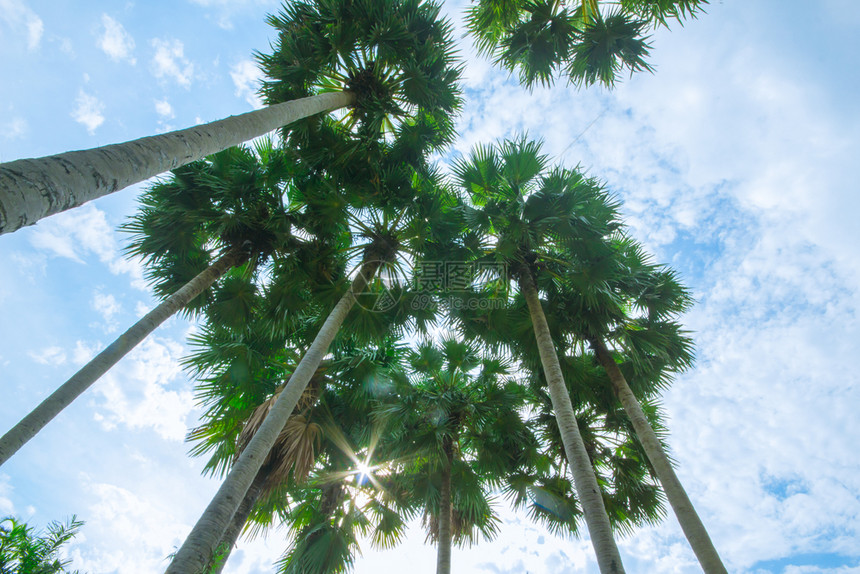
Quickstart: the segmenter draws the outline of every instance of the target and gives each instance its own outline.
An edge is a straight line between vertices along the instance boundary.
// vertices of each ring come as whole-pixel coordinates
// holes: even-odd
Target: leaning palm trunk
[[[224,567],[257,501],[280,477],[286,480],[286,475],[292,470],[294,479],[298,482],[306,480],[314,461],[313,450],[304,451],[304,457],[299,454],[300,449],[295,449],[295,426],[290,430],[290,421],[303,420],[297,425],[306,429],[311,425],[297,411],[315,404],[323,390],[318,378],[312,378],[284,429],[277,439],[279,444],[285,439],[290,443],[285,453],[277,444],[271,449],[267,458],[257,474],[232,518],[224,534],[216,547],[216,552],[211,561],[207,574],[220,574]],[[263,422],[285,386],[281,386],[275,395],[256,408],[237,439],[238,455],[240,456]]]
[[[529,271],[523,271],[520,275],[520,289],[528,305],[544,372],[549,390],[552,404],[568,461],[572,470],[574,485],[582,507],[601,574],[619,574],[624,572],[619,552],[612,534],[612,530],[593,468],[578,426],[546,319],[538,295],[533,277]]]
[[[590,343],[600,363],[606,371],[614,391],[621,403],[654,469],[685,535],[706,574],[726,574],[727,572],[706,530],[676,474],[656,434],[644,414],[638,401],[604,342],[598,338],[593,338]]]
[[[445,458],[442,469],[439,511],[437,560],[437,569],[436,574],[450,574],[451,570],[452,534],[452,500],[451,489],[453,450],[452,439],[446,437],[443,447]]]
[[[328,350],[340,327],[356,300],[356,294],[361,292],[376,272],[379,263],[374,261],[364,264],[349,289],[333,308],[317,335],[291,376],[285,388],[269,412],[264,421],[235,464],[222,485],[190,533],[167,569],[165,574],[197,574],[210,559],[232,518],[293,410]]]
[[[265,485],[268,479],[267,472],[261,468],[248,490],[216,547],[216,554],[208,571],[209,574],[220,574],[223,570],[230,555],[237,542],[239,536],[242,531],[255,504],[265,490]]]
[[[353,104],[355,96],[347,92],[332,92],[273,105],[262,109],[186,129],[112,145],[32,159],[23,159],[0,164],[0,235],[35,223],[44,217],[67,210],[167,171],[236,145],[317,113],[331,111]]]
[[[248,256],[243,250],[234,248],[221,257],[142,318],[84,366],[9,431],[0,440],[0,466],[4,463],[56,416],[94,383],[121,359],[167,319],[184,307],[193,299],[210,286],[229,269],[241,263]]]

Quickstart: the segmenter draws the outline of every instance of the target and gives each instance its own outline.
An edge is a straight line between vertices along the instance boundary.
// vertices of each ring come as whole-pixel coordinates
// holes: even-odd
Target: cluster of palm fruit
[[[575,169],[551,166],[539,143],[520,138],[479,146],[444,173],[430,158],[455,140],[455,115],[463,103],[450,23],[440,17],[440,6],[419,0],[300,0],[268,19],[278,35],[271,54],[256,55],[266,77],[261,91],[268,105],[340,91],[351,94],[352,106],[329,115],[307,117],[249,146],[232,147],[174,170],[144,193],[139,212],[124,227],[134,236],[128,252],[143,259],[157,294],[168,300],[208,273],[207,280],[180,305],[201,324],[186,364],[205,414],[189,435],[193,455],[207,457],[206,472],[227,478],[167,572],[220,572],[243,530],[253,533],[278,522],[288,525],[292,538],[278,569],[296,574],[349,571],[362,536],[385,549],[401,540],[408,522],[420,515],[438,550],[437,573],[451,572],[451,545],[492,537],[502,525],[496,511],[503,498],[559,534],[582,534],[586,526],[602,573],[624,572],[613,536],[662,519],[668,499],[706,572],[725,572],[665,453],[658,394],[692,361],[692,342],[676,321],[692,300],[671,269],[652,263],[621,222],[618,203],[600,182]],[[646,30],[696,14],[701,0],[621,0],[610,8],[596,1],[478,0],[468,10],[467,23],[479,49],[519,76],[524,84],[550,83],[561,73],[576,85],[613,84],[622,70],[649,70]]]

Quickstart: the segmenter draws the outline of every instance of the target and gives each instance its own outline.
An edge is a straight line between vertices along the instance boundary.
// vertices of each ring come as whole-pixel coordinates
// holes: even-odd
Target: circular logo
[[[385,312],[393,308],[400,299],[401,294],[399,273],[388,263],[380,261],[374,276],[369,278],[365,277],[365,288],[356,293],[356,304],[369,312]],[[366,265],[362,265],[358,272],[359,276]]]

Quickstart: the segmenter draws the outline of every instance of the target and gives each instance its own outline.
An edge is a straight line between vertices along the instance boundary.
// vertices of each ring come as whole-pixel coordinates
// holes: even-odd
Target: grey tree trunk
[[[621,403],[661,483],[680,525],[700,564],[706,574],[728,574],[705,528],[677,476],[661,443],[642,410],[640,404],[627,383],[626,379],[616,363],[611,353],[601,339],[593,338],[590,343],[600,363],[606,371],[614,391]]]
[[[317,113],[331,111],[353,104],[355,95],[345,92],[331,92],[287,102],[190,128],[122,143],[39,158],[17,160],[0,164],[0,235],[35,223],[44,217],[64,211],[248,140]]]
[[[267,477],[266,469],[261,469],[250,486],[220,541],[215,548],[220,554],[212,564],[209,574],[220,574],[223,570],[230,555],[241,533],[256,502],[262,494]]]
[[[166,574],[198,574],[211,558],[229,523],[306,387],[327,352],[331,343],[356,300],[356,294],[361,292],[378,269],[379,263],[375,261],[364,264],[349,289],[334,307],[302,359],[291,376],[289,381],[253,438],[242,453],[216,494],[192,530],[166,570]]]
[[[173,294],[142,318],[84,366],[3,436],[0,440],[0,465],[2,465],[56,416],[94,383],[121,359],[167,319],[184,307],[193,299],[211,285],[229,269],[238,264],[248,256],[240,250],[234,249],[224,255]]]
[[[446,438],[443,447],[445,458],[441,479],[440,508],[438,530],[437,567],[436,574],[450,574],[451,570],[452,546],[452,499],[451,488],[453,452],[453,446],[450,438]]]
[[[600,572],[604,574],[621,574],[624,570],[592,464],[579,430],[568,391],[566,387],[556,351],[537,292],[534,279],[529,271],[523,271],[520,275],[520,288],[529,308],[542,364],[565,451],[573,476],[576,491],[583,510],[591,541],[595,551]]]

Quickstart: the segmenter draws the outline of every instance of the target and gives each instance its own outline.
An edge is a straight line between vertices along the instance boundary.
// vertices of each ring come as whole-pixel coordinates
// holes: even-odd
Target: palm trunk
[[[450,574],[451,570],[452,534],[452,506],[451,481],[453,454],[453,448],[452,439],[449,437],[444,439],[443,449],[445,457],[442,470],[438,530],[437,567],[436,574]]]
[[[349,289],[334,307],[302,359],[291,376],[288,383],[264,421],[235,464],[222,485],[192,530],[166,570],[166,574],[197,574],[211,557],[229,522],[286,423],[295,406],[328,350],[331,343],[356,300],[356,294],[362,291],[379,266],[378,261],[364,264]]]
[[[601,339],[594,338],[590,342],[599,362],[607,372],[614,391],[621,403],[654,469],[685,535],[693,550],[705,574],[728,574],[706,530],[676,474],[665,452],[659,439],[648,421],[631,389],[609,350]]]
[[[520,275],[520,289],[527,302],[552,403],[567,457],[573,475],[575,488],[584,513],[590,536],[597,558],[599,569],[602,574],[619,574],[624,572],[619,552],[613,537],[611,527],[594,471],[579,430],[553,342],[531,273],[525,269]]]
[[[264,491],[267,475],[265,470],[261,469],[249,488],[221,539],[216,547],[216,551],[221,552],[216,563],[214,559],[208,574],[220,574],[223,570],[230,555],[237,542],[239,536],[247,521],[253,507]]]
[[[0,439],[0,465],[3,464],[55,417],[152,332],[165,321],[211,285],[228,270],[242,261],[246,256],[242,250],[233,249],[219,259],[148,313],[83,367],[26,416]]]
[[[312,115],[337,109],[353,104],[355,96],[346,92],[332,92],[287,102],[190,128],[122,143],[39,158],[18,160],[0,164],[0,235],[35,223],[44,217],[67,210],[167,171],[186,164]]]
[[[237,542],[239,536],[244,527],[253,508],[257,501],[266,490],[275,461],[270,460],[261,467],[231,520],[225,532],[216,547],[216,556],[212,557],[207,574],[220,574],[224,568],[229,557]],[[301,402],[312,404],[318,400],[322,387],[319,378],[312,377],[305,390]],[[294,410],[293,415],[298,414],[303,405],[299,404]]]

